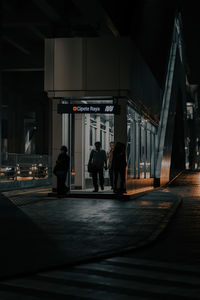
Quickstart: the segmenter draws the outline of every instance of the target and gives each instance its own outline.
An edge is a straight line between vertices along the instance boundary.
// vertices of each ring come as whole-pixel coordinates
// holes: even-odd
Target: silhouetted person
[[[89,161],[89,165],[91,162],[92,166],[92,177],[94,189],[94,192],[98,192],[99,188],[98,183],[98,178],[97,178],[99,175],[99,182],[102,190],[104,190],[104,171],[103,173],[104,166],[106,170],[107,168],[107,159],[105,150],[101,149],[101,144],[100,142],[96,142],[95,145],[95,149],[91,151]]]
[[[113,154],[112,166],[114,175],[114,192],[119,193],[121,193],[126,192],[125,181],[126,167],[127,163],[126,162],[126,147],[124,143],[118,142],[117,143],[114,149]],[[120,186],[119,189],[117,185],[118,181],[118,178],[120,175]]]
[[[114,142],[110,142],[110,149],[107,153],[108,165],[109,174],[110,182],[111,189],[113,189],[113,171],[112,164],[113,156],[114,146]]]
[[[58,156],[56,163],[56,165],[54,169],[54,173],[57,177],[57,192],[58,196],[61,196],[65,194],[69,191],[69,187],[66,186],[66,181],[68,170],[69,172],[70,159],[69,155],[67,153],[68,150],[66,146],[62,146],[60,150],[61,150],[61,152]]]

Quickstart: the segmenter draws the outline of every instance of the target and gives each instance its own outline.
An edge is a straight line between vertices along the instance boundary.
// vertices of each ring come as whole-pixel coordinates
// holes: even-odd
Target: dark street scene
[[[0,0],[1,8],[0,41],[0,226],[0,300],[61,300],[65,299],[118,300],[165,300],[200,299],[200,46],[200,23],[198,1],[177,0],[173,1],[145,0],[136,1],[96,0]]]

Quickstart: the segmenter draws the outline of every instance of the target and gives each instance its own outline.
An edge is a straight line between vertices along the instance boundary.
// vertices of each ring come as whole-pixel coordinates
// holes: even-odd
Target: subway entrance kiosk
[[[65,135],[66,139],[66,145],[68,145],[70,160],[70,172],[67,180],[71,190],[89,191],[93,188],[91,175],[88,171],[87,167],[90,153],[93,148],[96,141],[100,141],[103,149],[108,153],[110,146],[110,142],[114,142],[114,115],[120,113],[120,107],[116,98],[110,98],[97,99],[93,98],[77,99],[73,99],[73,101],[62,99],[60,101],[57,105],[57,112],[62,115],[62,121],[66,126],[62,131],[67,131]],[[104,170],[105,188],[109,190],[110,184],[108,171]]]
[[[137,70],[133,66],[133,57],[139,57],[131,39],[125,37],[121,38],[95,38],[58,38],[45,40],[45,90],[51,103],[52,111],[52,125],[50,129],[52,144],[51,150],[52,156],[52,166],[54,166],[62,144],[69,148],[71,163],[71,173],[68,179],[71,190],[85,190],[91,188],[92,181],[90,175],[86,170],[90,152],[94,145],[95,141],[101,141],[103,150],[109,150],[109,141],[121,142],[127,145],[127,172],[126,185],[127,191],[134,189],[138,185],[153,186],[155,151],[155,144],[156,128],[149,118],[141,114],[140,105],[138,111],[132,83],[133,73]],[[56,177],[52,176],[52,189],[56,188]],[[106,185],[108,185],[108,173],[105,172]]]

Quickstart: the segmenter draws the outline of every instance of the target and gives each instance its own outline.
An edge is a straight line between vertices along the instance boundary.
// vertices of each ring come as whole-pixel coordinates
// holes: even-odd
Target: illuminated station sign
[[[74,114],[82,114],[80,113],[88,114],[86,113],[93,114],[119,114],[119,105],[117,104],[77,104],[79,105],[73,104],[58,104],[57,109],[58,113],[63,114],[63,113]]]

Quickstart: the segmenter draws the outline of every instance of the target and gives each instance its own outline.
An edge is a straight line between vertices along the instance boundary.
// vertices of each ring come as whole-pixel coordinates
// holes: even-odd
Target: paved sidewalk
[[[156,190],[139,197],[132,200],[118,199],[107,199],[65,198],[59,199],[55,197],[47,197],[48,189],[44,188],[31,189],[20,191],[12,191],[1,194],[0,211],[1,218],[0,235],[1,240],[0,255],[0,277],[3,278],[10,276],[22,275],[56,267],[66,264],[72,264],[94,258],[107,257],[113,254],[117,254],[132,249],[136,249],[142,247],[155,240],[167,225],[173,215],[177,209],[181,202],[180,197],[166,189]]]

